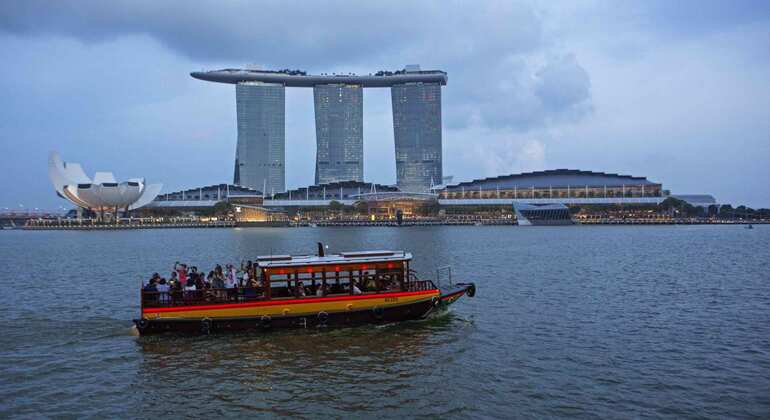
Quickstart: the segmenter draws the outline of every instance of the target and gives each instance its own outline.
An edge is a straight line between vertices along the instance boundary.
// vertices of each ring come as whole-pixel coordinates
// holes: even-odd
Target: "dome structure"
[[[96,211],[100,211],[118,208],[132,210],[145,206],[154,200],[161,190],[163,184],[146,184],[143,178],[133,178],[123,182],[117,182],[112,172],[96,172],[92,180],[87,176],[79,163],[67,162],[63,161],[57,152],[50,152],[48,166],[49,177],[58,195],[68,200],[79,207]]]

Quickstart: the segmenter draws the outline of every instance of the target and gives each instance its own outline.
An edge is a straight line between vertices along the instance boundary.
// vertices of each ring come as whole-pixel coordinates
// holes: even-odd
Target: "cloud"
[[[466,7],[461,3],[439,1],[427,2],[371,2],[352,7],[341,1],[303,3],[271,1],[256,3],[221,2],[65,1],[53,2],[31,0],[0,4],[0,30],[20,36],[41,36],[52,35],[72,37],[87,43],[101,43],[121,37],[140,34],[150,36],[184,57],[204,63],[227,63],[230,67],[255,62],[270,68],[303,68],[319,72],[344,64],[371,72],[384,68],[393,69],[415,61],[425,68],[440,68],[448,71],[454,95],[449,95],[445,104],[450,129],[477,123],[492,127],[514,127],[524,131],[544,124],[550,120],[560,120],[567,110],[559,100],[590,102],[590,83],[574,57],[565,65],[555,68],[561,61],[554,62],[539,70],[526,63],[539,56],[549,43],[536,9],[524,2],[492,2]],[[583,94],[581,98],[567,98],[557,92],[565,86],[571,89],[564,94]],[[573,119],[582,115],[571,111]],[[545,72],[540,78],[534,72]]]
[[[768,177],[768,121],[761,112],[769,107],[770,75],[770,10],[764,1],[645,1],[541,2],[498,1],[352,2],[331,0],[325,2],[273,1],[253,2],[111,0],[0,2],[0,61],[13,64],[0,67],[0,149],[12,157],[0,170],[4,178],[26,180],[0,192],[0,203],[60,202],[51,193],[43,168],[47,149],[58,147],[66,158],[163,181],[171,189],[227,180],[232,176],[232,157],[235,144],[235,112],[233,87],[191,80],[188,71],[258,63],[266,68],[291,67],[316,72],[370,72],[415,63],[449,72],[449,85],[443,89],[444,171],[459,180],[530,170],[564,167],[646,175],[678,191],[715,193],[721,200],[770,206],[767,190],[757,183]],[[365,91],[365,179],[389,184],[395,181],[390,93],[383,88]],[[287,92],[287,182],[294,187],[312,182],[315,142],[312,91],[295,89]]]

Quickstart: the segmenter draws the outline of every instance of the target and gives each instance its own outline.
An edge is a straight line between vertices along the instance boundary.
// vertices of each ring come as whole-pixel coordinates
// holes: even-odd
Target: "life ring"
[[[260,319],[260,325],[263,329],[267,329],[271,327],[271,317],[266,315],[263,315]]]
[[[204,318],[201,322],[201,331],[202,333],[207,335],[211,333],[212,321],[208,318]]]
[[[322,311],[318,313],[318,321],[320,326],[326,326],[328,321],[329,316],[327,312],[323,311]]]

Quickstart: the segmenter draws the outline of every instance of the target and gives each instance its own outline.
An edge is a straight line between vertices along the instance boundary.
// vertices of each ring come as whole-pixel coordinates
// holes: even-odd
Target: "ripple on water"
[[[0,237],[1,290],[8,305],[0,306],[0,317],[6,320],[0,343],[0,416],[124,417],[281,415],[299,417],[656,417],[685,418],[768,417],[770,413],[770,284],[768,280],[770,227],[760,226],[751,231],[729,226],[670,227],[620,227],[530,228],[506,227],[436,227],[412,229],[246,229],[110,232],[4,232]],[[372,248],[408,249],[415,255],[414,268],[429,275],[442,265],[453,264],[453,279],[475,281],[479,291],[474,299],[463,298],[448,314],[422,322],[348,329],[198,337],[134,337],[130,321],[138,311],[136,288],[140,278],[155,271],[166,273],[177,259],[206,267],[280,249],[292,253],[308,252],[319,239],[337,250]],[[30,271],[45,282],[29,282]]]

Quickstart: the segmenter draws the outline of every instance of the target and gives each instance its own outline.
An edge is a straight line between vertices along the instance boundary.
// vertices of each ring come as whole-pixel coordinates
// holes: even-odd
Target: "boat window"
[[[403,262],[386,262],[388,263],[366,264],[329,265],[314,266],[275,268],[266,269],[269,276],[271,298],[305,298],[355,294],[384,293],[402,290],[406,287]]]

